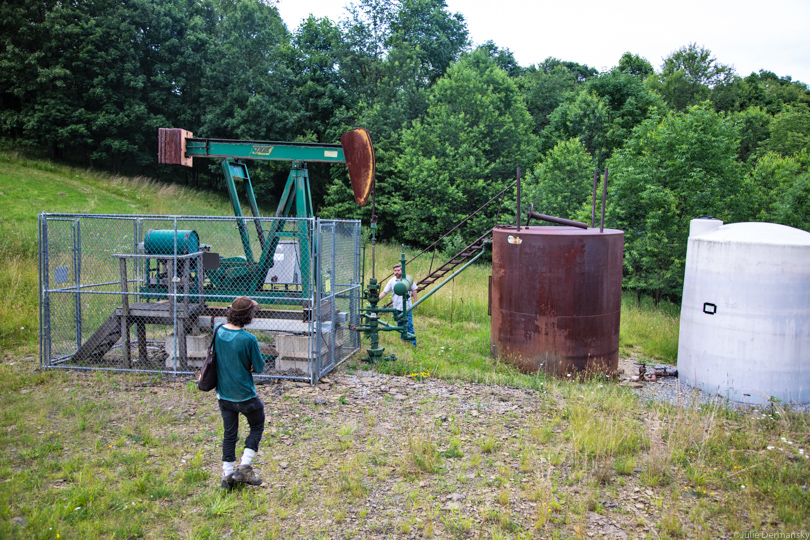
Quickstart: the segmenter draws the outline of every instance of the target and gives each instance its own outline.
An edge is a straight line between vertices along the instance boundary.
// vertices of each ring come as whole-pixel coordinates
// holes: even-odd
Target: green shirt
[[[258,396],[249,366],[253,365],[253,373],[261,373],[264,368],[264,363],[256,337],[243,329],[237,330],[231,330],[221,326],[216,331],[215,345],[217,360],[217,395],[219,399],[235,402],[243,402]]]

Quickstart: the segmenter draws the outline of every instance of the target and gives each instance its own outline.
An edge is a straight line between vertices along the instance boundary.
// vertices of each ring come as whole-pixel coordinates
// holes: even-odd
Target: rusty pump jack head
[[[375,154],[369,131],[363,128],[357,128],[342,134],[341,141],[355,199],[358,205],[362,206],[366,204],[374,188],[376,169]]]

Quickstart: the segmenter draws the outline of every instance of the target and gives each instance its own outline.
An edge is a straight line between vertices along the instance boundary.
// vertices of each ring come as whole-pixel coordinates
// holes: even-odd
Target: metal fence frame
[[[40,361],[43,368],[149,372],[191,375],[194,371],[187,347],[187,327],[202,331],[199,337],[210,340],[209,330],[224,319],[225,307],[238,292],[231,290],[225,294],[212,283],[203,243],[193,252],[184,252],[178,235],[193,226],[217,238],[226,251],[238,252],[239,238],[249,235],[244,258],[250,258],[253,247],[265,246],[264,228],[281,236],[296,236],[291,243],[300,272],[298,285],[286,283],[283,290],[265,280],[254,293],[243,292],[259,301],[262,310],[247,329],[265,339],[265,358],[273,360],[257,378],[292,379],[314,384],[360,348],[360,335],[349,330],[349,326],[358,324],[362,297],[360,270],[361,237],[359,220],[284,219],[234,217],[40,213],[38,218],[40,311]],[[146,228],[160,224],[173,240],[168,252],[158,255],[146,252]],[[107,349],[96,346],[92,363],[82,351],[106,326],[120,326],[120,338]],[[279,353],[282,336],[294,339],[299,349],[305,346],[308,353],[299,353],[291,363],[295,368],[279,369],[285,357]],[[161,316],[138,318],[139,309],[159,308]],[[169,329],[162,352],[155,353],[155,335],[162,337]],[[128,332],[134,324],[138,334],[134,344]],[[148,287],[165,286],[163,292],[154,295]],[[131,349],[137,343],[137,359],[133,361]],[[106,337],[108,346],[116,336],[113,331]],[[256,225],[257,233],[248,233],[248,225]],[[280,312],[287,322],[274,318]],[[99,322],[113,309],[105,323]],[[116,279],[115,268],[119,267],[120,278]]]

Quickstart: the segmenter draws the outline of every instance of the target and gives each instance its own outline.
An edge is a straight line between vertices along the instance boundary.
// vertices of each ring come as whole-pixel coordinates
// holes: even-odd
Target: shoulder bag
[[[216,334],[221,325],[215,328],[213,337],[210,345],[208,349],[207,355],[199,373],[197,384],[199,390],[207,392],[217,387],[217,382],[216,353],[215,344]]]

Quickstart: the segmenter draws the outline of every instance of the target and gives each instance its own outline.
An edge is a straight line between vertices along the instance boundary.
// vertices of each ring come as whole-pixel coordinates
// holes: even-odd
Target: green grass
[[[622,299],[622,307],[620,333],[620,347],[623,354],[638,356],[640,360],[662,361],[672,364],[676,364],[678,349],[679,319],[679,307],[665,300],[660,302],[657,308],[653,306],[652,298],[648,297],[643,298],[640,307],[634,293],[624,293]]]

